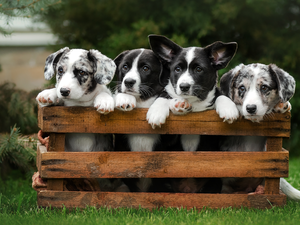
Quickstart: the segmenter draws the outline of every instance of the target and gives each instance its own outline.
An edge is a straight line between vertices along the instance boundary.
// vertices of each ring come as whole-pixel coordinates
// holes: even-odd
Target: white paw
[[[136,98],[134,96],[126,94],[120,93],[116,95],[115,99],[116,105],[115,107],[120,110],[125,111],[130,111],[134,108],[136,107]]]
[[[114,111],[114,101],[113,97],[106,93],[101,93],[96,97],[94,102],[94,106],[97,110],[99,113],[103,114],[107,114]]]
[[[46,106],[52,105],[56,103],[57,103],[58,99],[56,92],[56,88],[51,88],[53,89],[47,89],[41,92],[37,95],[36,99],[39,105],[43,107]]]
[[[150,107],[147,113],[147,117],[146,118],[148,122],[154,130],[157,127],[161,127],[161,125],[165,123],[167,118],[169,117],[169,100],[167,99],[162,98],[158,98]]]
[[[187,113],[192,111],[192,106],[187,100],[183,99],[179,99],[175,98],[170,100],[170,109],[174,114],[178,115],[182,115],[187,114]]]
[[[289,112],[291,111],[292,107],[289,101],[284,103],[279,103],[274,107],[273,111],[279,113],[284,113],[288,111]]]
[[[216,108],[216,112],[218,113],[219,117],[223,119],[223,122],[227,122],[230,124],[232,123],[239,118],[239,112],[235,104],[232,100],[225,96],[219,96],[216,100],[215,104]]]

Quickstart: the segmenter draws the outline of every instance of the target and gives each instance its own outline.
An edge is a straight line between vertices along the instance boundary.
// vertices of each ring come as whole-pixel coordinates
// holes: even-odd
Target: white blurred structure
[[[5,21],[0,21],[0,27],[6,27],[13,34],[6,36],[0,34],[0,63],[2,70],[0,73],[0,84],[6,81],[15,83],[18,88],[28,91],[35,89],[42,89],[45,82],[43,74],[45,60],[52,52],[45,47],[55,44],[57,42],[57,38],[53,35],[48,27],[43,23],[34,23],[31,19],[25,18],[17,18],[12,21],[9,27],[6,26]]]

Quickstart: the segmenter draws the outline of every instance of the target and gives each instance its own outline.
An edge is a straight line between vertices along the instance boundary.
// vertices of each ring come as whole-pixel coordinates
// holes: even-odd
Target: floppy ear
[[[285,103],[291,99],[295,92],[295,81],[293,77],[283,70],[278,67],[274,64],[270,64],[269,67],[269,71],[272,76],[276,82],[277,84],[279,96],[281,100],[281,102]]]
[[[125,55],[126,55],[131,51],[127,50],[125,51],[124,51],[117,56],[114,60],[114,62],[116,65],[116,69],[115,73],[117,77],[117,80],[120,81],[121,79],[119,77],[119,70],[118,68]]]
[[[98,83],[102,85],[106,85],[110,83],[112,80],[114,76],[116,68],[116,66],[113,60],[104,55],[97,50],[91,49],[88,53],[88,58],[92,61],[94,62],[95,68],[96,70],[94,74],[94,78],[96,81]]]
[[[217,70],[223,69],[224,68],[228,65],[230,61],[234,56],[236,52],[237,48],[237,43],[235,42],[225,43],[218,41],[219,42],[214,42],[214,43],[210,45],[205,47],[204,49],[207,53],[213,67]]]
[[[54,76],[57,63],[60,59],[63,54],[68,51],[69,51],[69,48],[67,47],[65,47],[52,54],[47,57],[45,64],[44,72],[44,76],[46,80],[49,80]]]
[[[234,82],[235,80],[238,76],[240,72],[240,71],[244,66],[244,64],[240,64],[233,69],[229,71],[222,76],[220,80],[220,87],[222,94],[223,94],[228,97],[232,99],[233,98],[232,93]]]
[[[182,47],[181,47],[169,39],[163,36],[157,35],[149,35],[148,37],[150,46],[153,52],[158,55],[158,56],[162,61],[171,62],[174,57],[175,56],[180,52],[182,51]]]

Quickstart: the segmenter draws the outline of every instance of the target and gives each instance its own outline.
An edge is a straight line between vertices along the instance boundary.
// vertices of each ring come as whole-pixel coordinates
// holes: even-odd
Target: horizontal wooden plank
[[[40,160],[41,165],[38,166],[42,178],[139,178],[192,177],[269,177],[273,178],[284,177],[288,177],[288,167],[289,153],[284,150],[279,152],[83,152],[51,152],[41,153]]]
[[[270,208],[274,206],[282,206],[286,204],[286,195],[258,195],[236,194],[193,194],[171,193],[131,193],[109,192],[75,192],[43,191],[38,192],[38,205],[41,207],[63,207],[71,208],[78,207],[83,208],[87,206],[106,207],[118,208],[119,207],[146,208],[150,209],[164,207],[181,207],[189,209],[195,208],[199,210],[203,209],[203,207],[215,208],[236,207],[261,208],[261,209]]]
[[[275,113],[271,118],[266,118],[262,123],[253,123],[247,120],[241,119],[231,124],[224,123],[219,117],[215,110],[203,111],[205,112],[192,113],[182,116],[176,116],[171,113],[165,124],[160,128],[152,129],[146,120],[147,109],[135,109],[129,112],[124,112],[117,110],[107,115],[101,115],[93,107],[68,107],[57,106],[53,107],[47,107],[39,108],[39,127],[45,132],[69,133],[71,132],[84,133],[149,133],[172,134],[196,134],[219,135],[250,135],[263,136],[286,137],[290,137],[290,113],[280,114]]]

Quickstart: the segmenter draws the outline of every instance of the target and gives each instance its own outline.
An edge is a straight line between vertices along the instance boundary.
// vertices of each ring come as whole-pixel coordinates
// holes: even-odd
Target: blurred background
[[[239,47],[236,55],[226,69],[220,71],[219,76],[240,63],[248,64],[257,62],[267,64],[274,63],[292,75],[298,83],[300,79],[300,0],[191,0],[187,1],[177,0],[97,0],[92,1],[70,0],[35,1],[31,0],[5,1],[0,6],[0,131],[1,135],[0,144],[0,161],[3,171],[3,162],[9,157],[8,153],[4,154],[4,144],[8,149],[7,140],[13,135],[30,135],[38,132],[35,97],[40,90],[53,85],[54,81],[46,83],[43,76],[44,63],[47,56],[53,52],[65,46],[72,48],[97,49],[107,56],[114,58],[124,50],[138,48],[149,48],[147,36],[151,34],[160,34],[166,36],[183,47],[194,46],[205,46],[219,40],[226,42],[236,41]],[[290,150],[290,157],[300,156],[300,129],[298,125],[300,121],[300,111],[299,86],[297,86],[296,94],[292,99],[292,134],[290,139],[285,141],[284,147]],[[19,165],[12,160],[6,160],[13,164]]]

